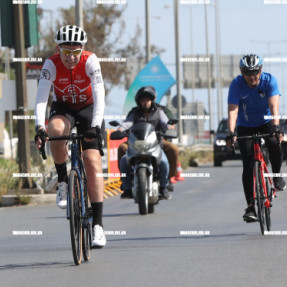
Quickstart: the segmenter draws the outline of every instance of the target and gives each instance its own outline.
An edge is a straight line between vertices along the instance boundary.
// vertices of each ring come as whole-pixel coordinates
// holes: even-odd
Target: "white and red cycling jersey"
[[[87,51],[83,51],[79,63],[71,70],[66,68],[62,62],[58,53],[46,60],[42,69],[38,89],[35,109],[36,121],[36,126],[39,125],[44,126],[45,118],[45,111],[51,87],[53,85],[53,100],[61,103],[73,110],[80,110],[93,103],[93,112],[92,127],[101,126],[103,118],[105,103],[105,91],[99,61],[95,54]]]

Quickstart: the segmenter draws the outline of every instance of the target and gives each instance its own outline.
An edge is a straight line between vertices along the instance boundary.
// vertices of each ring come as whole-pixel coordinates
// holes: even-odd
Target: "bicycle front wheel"
[[[271,229],[271,213],[272,199],[272,195],[271,186],[269,180],[269,178],[267,178],[265,179],[266,185],[267,195],[270,202],[270,207],[263,206],[265,207],[265,211],[266,225],[268,231],[272,230]]]
[[[264,195],[262,182],[261,171],[260,167],[258,162],[255,162],[254,170],[255,174],[255,178],[256,182],[255,184],[256,194],[257,208],[257,212],[258,220],[260,224],[260,227],[262,235],[264,235],[265,224],[264,213],[265,209],[264,202]]]
[[[80,194],[81,192],[79,179],[76,170],[71,170],[69,178],[69,201],[70,223],[70,230],[71,242],[73,257],[74,261],[76,265],[80,265],[82,258],[82,231],[81,208],[81,198]]]
[[[89,261],[90,259],[91,251],[91,224],[90,219],[91,215],[89,205],[90,205],[88,195],[86,180],[86,175],[82,163],[81,164],[81,170],[83,189],[84,198],[85,210],[85,215],[84,222],[82,228],[82,245],[83,257],[85,261]]]

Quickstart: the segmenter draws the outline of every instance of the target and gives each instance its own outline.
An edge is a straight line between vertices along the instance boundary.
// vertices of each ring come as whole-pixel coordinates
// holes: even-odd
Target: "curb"
[[[22,195],[19,196],[21,197],[26,197],[30,198],[30,201],[28,205],[40,205],[55,204],[56,202],[56,191],[52,193],[32,194],[28,194],[26,193]],[[118,178],[114,179],[105,181],[104,186],[104,199],[108,199],[107,198],[116,196],[122,193],[122,192],[120,188],[121,184],[121,180]],[[6,194],[8,195],[3,195],[1,199],[1,207],[6,207],[15,206],[18,196],[14,194]]]

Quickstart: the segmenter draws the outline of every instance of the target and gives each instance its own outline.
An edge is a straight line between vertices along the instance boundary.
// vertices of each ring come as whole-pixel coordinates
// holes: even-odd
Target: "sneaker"
[[[171,183],[173,184],[177,183],[177,181],[175,177],[171,177],[170,180]]]
[[[254,206],[250,206],[246,209],[245,210],[245,214],[243,216],[243,220],[247,222],[248,223],[257,221],[257,217],[256,212]]]
[[[133,198],[132,192],[131,189],[127,189],[129,190],[124,190],[124,191],[121,195],[121,199],[129,198]]]
[[[171,196],[167,189],[168,188],[165,188],[160,190],[160,194],[162,195],[163,199],[165,199],[170,200],[171,198]]]
[[[104,232],[103,227],[99,225],[95,225],[93,228],[92,233],[92,247],[95,248],[101,248],[105,246],[106,244],[106,238]]]
[[[57,193],[56,202],[58,207],[62,209],[66,209],[67,207],[67,194],[68,184],[65,182],[59,182],[57,188]]]
[[[170,179],[167,187],[167,189],[168,191],[173,192],[174,190],[174,185]]]
[[[282,191],[286,188],[286,184],[282,177],[274,177],[273,180],[275,186],[278,191]]]

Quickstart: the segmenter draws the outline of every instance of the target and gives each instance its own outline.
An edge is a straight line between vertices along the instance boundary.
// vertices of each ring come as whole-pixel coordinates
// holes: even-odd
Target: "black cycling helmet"
[[[140,100],[144,98],[148,98],[152,100],[153,103],[156,97],[156,92],[154,87],[152,86],[146,86],[141,88],[137,91],[137,92],[135,96],[135,100],[138,107],[142,107],[141,106]]]
[[[253,54],[249,54],[244,56],[240,59],[240,61],[239,66],[242,72],[249,71],[254,71],[262,69],[263,65],[263,62],[259,55]]]
[[[86,44],[87,40],[87,36],[84,30],[80,27],[73,25],[68,25],[62,27],[57,31],[54,39],[58,46],[64,44],[69,45],[80,45],[84,46]]]

